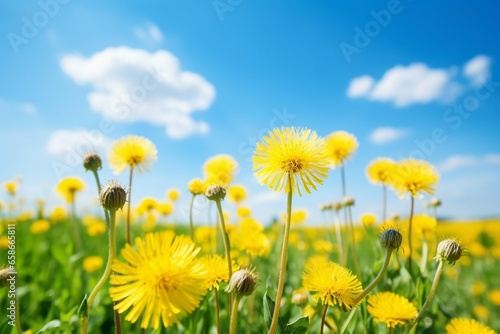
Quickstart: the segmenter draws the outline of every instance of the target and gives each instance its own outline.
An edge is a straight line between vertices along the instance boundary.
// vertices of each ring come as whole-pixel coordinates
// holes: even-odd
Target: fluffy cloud
[[[439,165],[439,169],[443,172],[447,172],[462,168],[475,166],[496,165],[500,165],[500,154],[488,154],[481,157],[472,155],[453,155],[449,157],[443,162]]]
[[[352,79],[347,90],[347,96],[351,98],[365,98],[370,100],[383,102],[392,103],[397,107],[404,107],[409,105],[418,103],[423,104],[434,102],[451,103],[467,88],[463,81],[467,81],[474,85],[482,84],[490,74],[490,68],[491,62],[488,57],[479,55],[472,59],[464,65],[463,72],[464,77],[460,78],[455,69],[431,68],[423,63],[414,63],[407,66],[398,65],[386,71],[380,80],[377,81],[369,75],[365,75]]]
[[[215,90],[214,86],[198,74],[182,70],[178,59],[172,53],[162,50],[152,53],[139,49],[134,49],[127,47],[109,48],[98,52],[87,58],[80,55],[66,55],[62,57],[61,64],[62,70],[77,83],[82,85],[87,84],[92,86],[93,90],[88,96],[88,101],[92,109],[107,118],[119,122],[133,122],[142,121],[158,125],[165,126],[167,135],[177,140],[194,134],[206,134],[209,130],[209,125],[204,122],[198,122],[193,119],[191,114],[196,111],[206,110],[213,102],[215,95]]]
[[[370,141],[375,144],[380,145],[386,144],[397,140],[407,135],[408,131],[404,129],[400,129],[392,127],[379,127],[372,132],[369,137]]]
[[[482,84],[487,80],[490,75],[491,59],[484,55],[478,55],[472,59],[465,64],[463,70],[464,75],[469,78],[472,84],[478,86]]]
[[[95,152],[104,156],[111,144],[111,140],[98,131],[91,131],[80,129],[78,130],[55,130],[50,136],[46,145],[47,152],[52,156],[60,158],[65,158],[70,157],[75,160],[80,159],[77,163],[81,164],[81,159],[86,153]]]
[[[146,42],[161,42],[163,39],[163,35],[160,29],[154,24],[149,24],[144,27],[136,27],[134,30],[134,34],[140,39]]]

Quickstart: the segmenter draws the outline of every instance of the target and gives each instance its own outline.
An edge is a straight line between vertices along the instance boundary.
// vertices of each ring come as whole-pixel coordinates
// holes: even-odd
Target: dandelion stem
[[[97,170],[92,170],[93,174],[95,178],[98,192],[98,196],[100,195],[102,187],[101,188],[100,180],[98,175]],[[108,212],[103,206],[103,209],[105,217],[105,222],[109,224],[109,219]]]
[[[216,307],[216,320],[217,334],[219,334],[221,333],[220,326],[220,308],[218,291],[215,287],[214,290],[214,296]]]
[[[22,334],[23,332],[20,321],[19,301],[19,300],[16,293],[15,296],[15,326],[18,333],[18,334]]]
[[[280,267],[279,276],[276,299],[273,314],[271,325],[269,330],[269,334],[274,334],[276,331],[279,319],[280,305],[284,287],[286,268],[287,256],[288,244],[290,229],[291,221],[292,199],[293,192],[292,191],[292,175],[288,172],[288,182],[289,188],[288,188],[287,211],[287,215],[285,224],[283,242],[282,247]]]
[[[336,236],[338,248],[338,253],[339,263],[343,266],[345,266],[345,261],[343,251],[344,251],[343,247],[341,226],[340,225],[340,218],[337,210],[335,210],[335,214],[334,218],[335,220]]]
[[[80,253],[82,250],[82,244],[81,239],[78,222],[76,216],[76,210],[75,197],[73,192],[72,196],[71,205],[70,203],[71,218],[73,227],[73,231],[76,245],[77,252]]]
[[[382,278],[386,271],[388,267],[388,265],[390,261],[393,250],[392,248],[387,248],[386,251],[385,259],[382,267],[377,275],[369,285],[360,293],[355,297],[354,298],[354,305],[355,305],[362,301],[368,294],[368,293],[376,287]]]
[[[226,230],[224,217],[220,198],[215,199],[219,215],[219,219],[220,223],[222,236],[228,265],[229,279],[231,279],[232,275],[232,263],[230,251],[230,243],[228,235]],[[231,291],[230,298],[230,305],[232,305],[234,296],[234,295]]]
[[[412,195],[411,200],[411,205],[409,221],[408,241],[409,243],[409,269],[410,275],[412,272],[412,224],[414,209],[414,198]]]
[[[422,255],[420,267],[421,272],[424,273],[426,269],[427,264],[428,252],[428,244],[425,235],[425,233],[423,233],[422,236]]]
[[[444,261],[439,261],[438,267],[436,271],[432,285],[428,296],[424,304],[421,309],[411,323],[409,324],[404,333],[405,334],[409,333],[412,328],[416,325],[418,321],[425,312],[429,306],[435,294],[441,274],[442,273],[443,265]]]
[[[231,308],[230,325],[230,334],[235,334],[237,333],[236,328],[237,330],[237,321],[238,307],[241,297],[240,295],[236,294],[236,296]]]
[[[386,333],[391,334],[392,332],[392,327],[388,327],[388,332]]]
[[[325,322],[328,306],[328,304],[325,304],[323,310],[322,314],[320,330],[320,334],[323,334],[324,332],[324,328]]]
[[[190,225],[191,239],[194,243],[194,233],[193,216],[193,208],[194,202],[196,195],[197,194],[193,194],[190,204],[190,208],[189,217]]]
[[[131,199],[132,183],[132,179],[133,175],[134,165],[130,165],[129,185],[128,201],[127,206],[127,211],[126,230],[126,236],[127,244],[130,244],[130,239],[131,241],[130,234],[130,221],[131,203]]]
[[[387,200],[387,188],[384,182],[382,186],[383,190],[383,211],[382,220],[382,224],[384,224],[386,220]]]
[[[351,207],[348,207],[349,225],[350,223],[351,228],[351,232],[353,251],[353,256],[354,264],[357,276],[361,279],[361,273],[358,261],[357,254],[357,250],[355,238],[353,222],[352,215]]]
[[[88,329],[88,322],[91,308],[94,300],[97,294],[106,282],[111,272],[111,266],[114,259],[116,255],[116,248],[115,225],[116,211],[110,211],[109,214],[108,231],[109,243],[109,252],[106,267],[103,274],[90,294],[87,303],[87,315],[83,317],[82,324],[82,328],[81,333],[86,334]],[[119,318],[116,326],[117,330],[120,327]]]

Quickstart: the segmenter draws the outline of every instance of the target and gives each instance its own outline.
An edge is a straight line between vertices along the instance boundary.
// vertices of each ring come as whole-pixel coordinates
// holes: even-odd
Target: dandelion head
[[[117,211],[118,209],[122,209],[127,199],[127,193],[125,189],[114,180],[111,180],[102,188],[99,197],[99,201],[102,206],[107,210],[113,211]]]
[[[239,203],[246,199],[247,195],[247,192],[245,187],[241,185],[233,185],[228,188],[228,197],[230,201],[235,203]]]
[[[293,194],[297,193],[301,195],[303,190],[309,194],[311,189],[316,190],[317,185],[322,184],[328,173],[328,165],[329,161],[326,153],[326,145],[324,139],[318,136],[316,132],[312,130],[292,127],[285,127],[280,129],[274,129],[258,143],[254,152],[253,161],[253,166],[254,174],[257,179],[262,185],[266,185],[270,188],[275,191],[288,193],[291,190]]]
[[[219,291],[219,284],[222,282],[229,282],[229,273],[227,260],[218,254],[210,254],[200,258],[200,262],[205,266],[206,270],[206,274],[205,279],[207,287],[210,291],[214,288]],[[237,265],[233,263],[233,272],[239,269]]]
[[[102,161],[100,156],[96,153],[89,153],[84,156],[83,161],[83,165],[86,171],[91,171],[96,172],[102,168]]]
[[[398,325],[401,325],[410,320],[414,319],[417,314],[417,311],[414,305],[406,298],[392,292],[380,292],[368,297],[368,303],[367,310],[374,318],[374,322],[384,322],[389,328],[393,328]]]
[[[103,266],[103,258],[99,256],[88,256],[90,257],[86,257],[83,261],[83,268],[86,272],[91,273],[99,269]]]
[[[238,164],[236,160],[231,156],[226,154],[221,154],[213,157],[207,160],[204,165],[204,173],[207,185],[208,186],[214,185],[218,185],[223,187],[227,187],[232,181],[238,168]]]
[[[148,171],[151,166],[157,159],[157,150],[154,144],[149,139],[139,136],[130,135],[122,138],[112,144],[108,158],[111,168],[113,168],[115,174],[119,174],[124,171],[128,167],[133,168],[137,168],[139,172]]]
[[[460,259],[463,253],[463,249],[459,243],[454,239],[447,239],[442,241],[438,244],[437,253],[435,260],[438,261],[446,261],[450,264],[453,265]]]
[[[374,184],[380,184],[385,185],[390,183],[395,170],[397,164],[394,160],[387,158],[378,158],[370,163],[367,168],[366,172],[369,181]]]
[[[435,191],[435,187],[439,179],[439,175],[436,170],[432,165],[425,161],[414,159],[404,159],[397,163],[391,182],[391,185],[400,197],[410,193],[412,197],[420,197],[422,192],[432,195]]]
[[[495,334],[495,333],[492,329],[485,325],[480,323],[473,319],[461,318],[454,318],[446,325],[445,329],[447,334]]]
[[[205,194],[206,188],[206,183],[202,180],[198,178],[196,178],[191,180],[190,180],[188,184],[188,190],[194,195],[198,195]]]
[[[329,155],[330,163],[332,168],[342,165],[347,159],[351,157],[358,147],[358,142],[355,136],[345,131],[336,131],[328,136],[326,138],[328,157]]]
[[[59,181],[56,187],[56,190],[59,195],[64,198],[67,203],[73,203],[75,200],[75,195],[81,191],[85,188],[85,184],[81,178],[77,177],[66,177]]]
[[[258,276],[253,269],[243,268],[233,273],[229,281],[229,283],[225,290],[227,293],[234,292],[241,296],[246,296],[250,295],[254,292],[255,288],[258,283]]]

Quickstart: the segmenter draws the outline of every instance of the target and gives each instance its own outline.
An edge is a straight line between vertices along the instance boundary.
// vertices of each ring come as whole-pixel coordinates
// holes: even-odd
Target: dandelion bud
[[[461,258],[463,250],[459,243],[452,239],[447,239],[442,241],[438,244],[437,255],[435,258],[436,261],[448,261],[449,264],[454,265],[456,261],[457,261]]]
[[[355,201],[354,198],[350,197],[344,197],[343,201],[343,205],[346,207],[354,206],[355,205]]]
[[[214,185],[207,188],[205,195],[210,200],[222,200],[224,199],[226,195],[226,191],[224,187],[218,185]]]
[[[10,283],[8,282],[14,278],[17,274],[16,272],[9,268],[3,268],[5,269],[0,269],[0,288],[8,286]]]
[[[241,269],[233,273],[231,277],[228,285],[225,290],[226,292],[230,293],[234,291],[237,294],[241,296],[247,296],[252,294],[258,282],[258,276],[252,270],[246,269]]]
[[[390,249],[398,249],[401,245],[402,241],[402,237],[401,233],[397,230],[392,228],[387,228],[389,229],[386,229],[381,233],[379,237],[380,243],[383,248]]]
[[[86,171],[92,170],[91,171],[95,172],[100,169],[101,169],[102,165],[102,163],[101,159],[99,155],[95,153],[88,153],[83,159],[83,165]]]
[[[332,205],[332,209],[336,211],[336,212],[340,211],[340,210],[342,207],[342,203],[340,202],[335,202],[330,205]]]
[[[106,209],[112,211],[116,211],[124,206],[127,197],[127,193],[125,189],[114,180],[111,181],[102,188],[99,198],[101,205]]]
[[[300,306],[304,306],[307,304],[309,297],[308,291],[304,288],[299,288],[301,289],[294,290],[292,296],[292,303],[297,305]]]
[[[432,198],[428,204],[428,206],[433,207],[438,207],[442,205],[442,203],[440,199],[436,198]]]

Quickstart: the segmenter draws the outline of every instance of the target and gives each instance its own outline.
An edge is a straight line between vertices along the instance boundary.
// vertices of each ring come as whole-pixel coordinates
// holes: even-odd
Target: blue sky
[[[243,1],[127,1],[126,5],[118,1],[41,0],[37,1],[5,1],[0,4],[1,22],[0,132],[2,136],[0,182],[23,176],[20,193],[31,203],[37,198],[45,198],[51,206],[61,204],[53,189],[60,177],[74,174],[87,180],[88,188],[82,195],[82,204],[95,211],[91,200],[95,191],[92,178],[78,165],[82,152],[93,146],[105,156],[107,148],[116,139],[129,134],[143,135],[155,143],[160,154],[150,173],[136,174],[133,201],[149,195],[164,200],[166,190],[173,187],[183,190],[178,217],[190,199],[185,187],[191,178],[202,176],[202,164],[211,156],[222,153],[233,155],[241,165],[234,183],[247,185],[250,197],[247,203],[264,223],[285,210],[285,198],[256,183],[250,161],[255,141],[274,126],[305,126],[324,136],[341,129],[355,134],[361,146],[346,166],[348,194],[356,198],[355,217],[369,211],[379,214],[381,189],[368,183],[364,169],[372,159],[382,156],[399,159],[411,156],[427,160],[436,166],[442,176],[435,195],[443,200],[440,214],[461,219],[497,215],[500,183],[500,137],[498,133],[500,101],[500,4],[495,1],[460,2],[388,1],[285,2]],[[311,224],[320,222],[319,204],[340,199],[340,172],[333,169],[324,185],[311,195],[295,199],[294,206],[309,209]],[[388,211],[408,215],[409,202],[390,194]],[[114,177],[106,163],[101,175],[104,180]],[[420,213],[427,197],[416,205]],[[125,184],[126,175],[118,177]]]

